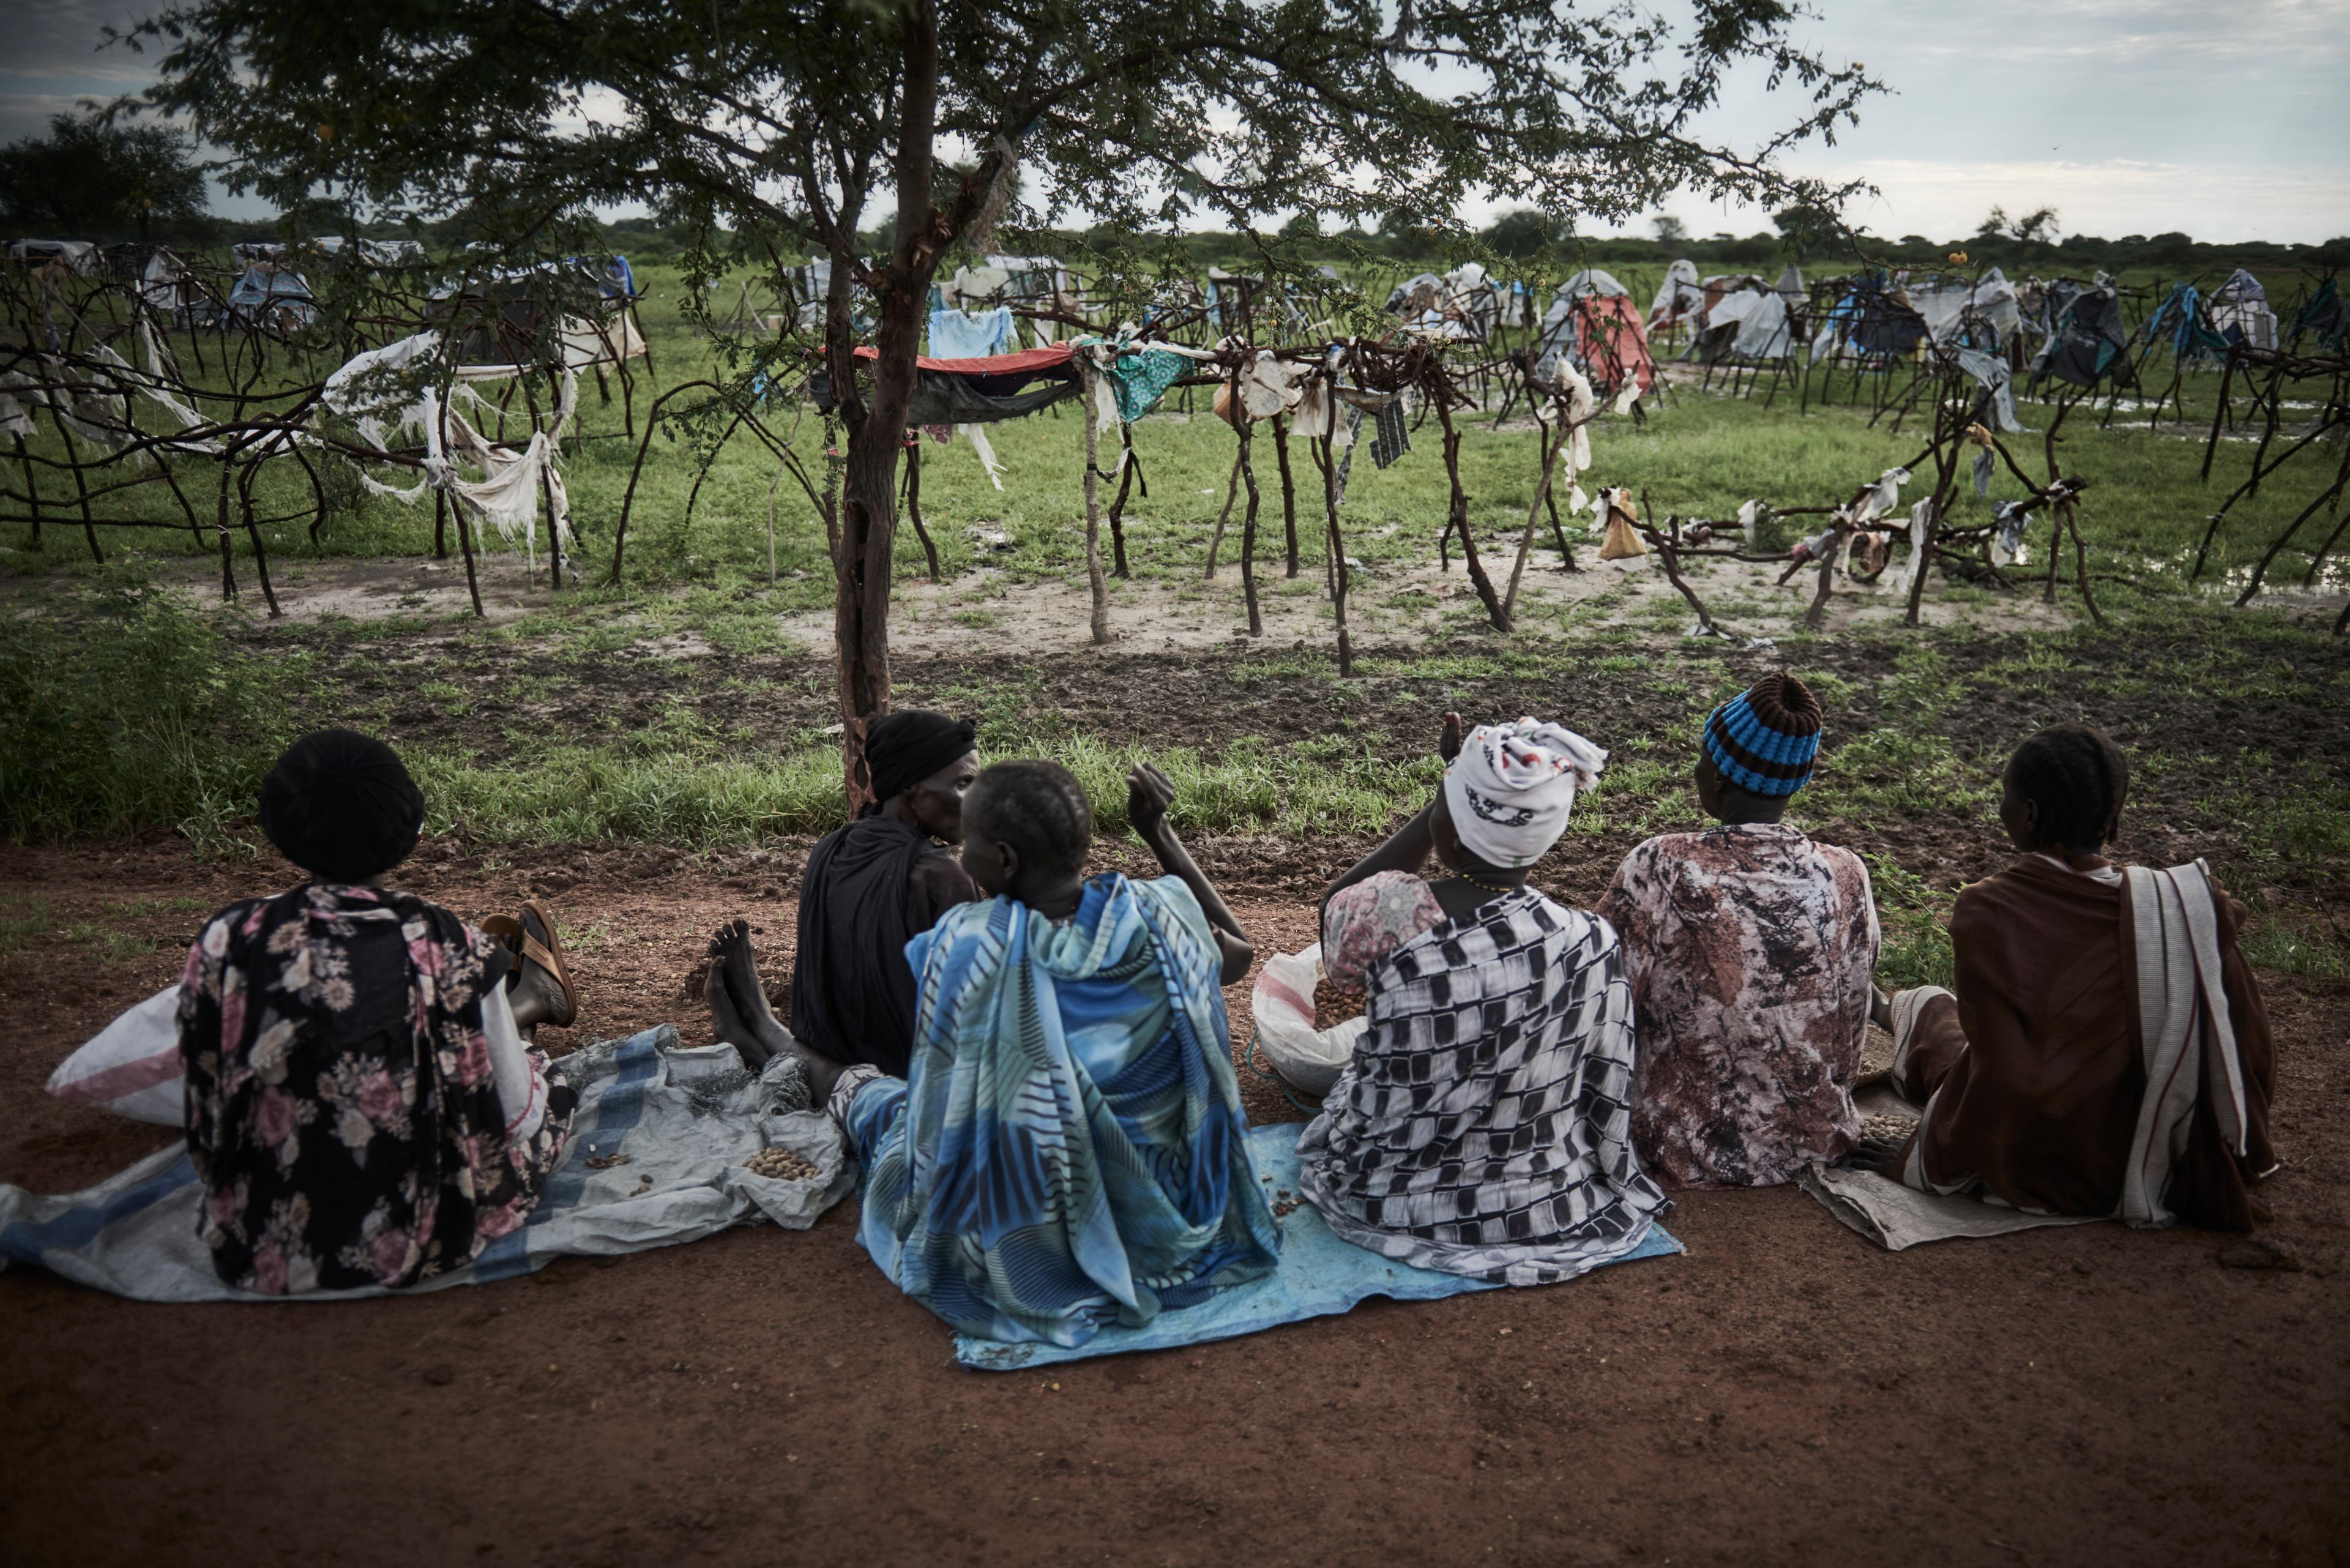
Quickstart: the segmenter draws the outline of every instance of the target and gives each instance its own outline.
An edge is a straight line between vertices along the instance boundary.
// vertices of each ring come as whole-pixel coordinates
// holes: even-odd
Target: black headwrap
[[[265,835],[286,857],[327,882],[360,883],[401,863],[416,846],[423,818],[422,794],[393,750],[381,741],[346,729],[328,729],[305,735],[285,752],[262,784],[259,815]]]
[[[931,777],[974,748],[975,725],[971,720],[956,720],[931,711],[906,710],[890,712],[874,721],[867,732],[866,754],[876,802],[883,802]]]

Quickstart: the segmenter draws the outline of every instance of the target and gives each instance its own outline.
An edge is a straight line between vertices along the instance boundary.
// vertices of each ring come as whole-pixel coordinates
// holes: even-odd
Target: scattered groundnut
[[[804,1180],[815,1179],[820,1174],[816,1166],[799,1154],[784,1147],[772,1147],[761,1151],[745,1161],[744,1168],[755,1175],[770,1179],[788,1180]]]
[[[1898,1114],[1878,1114],[1865,1116],[1862,1121],[1862,1136],[1866,1138],[1884,1138],[1905,1141],[1916,1129],[1918,1122],[1914,1118]]]

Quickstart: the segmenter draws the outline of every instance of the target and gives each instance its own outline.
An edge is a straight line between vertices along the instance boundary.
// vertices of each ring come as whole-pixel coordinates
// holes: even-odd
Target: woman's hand
[[[1464,744],[1464,732],[1461,718],[1458,712],[1448,711],[1444,714],[1438,749],[1440,759],[1448,764],[1459,755]]]
[[[1148,844],[1157,846],[1170,830],[1166,817],[1175,793],[1171,783],[1161,771],[1147,762],[1139,763],[1129,772],[1128,813],[1132,828]]]

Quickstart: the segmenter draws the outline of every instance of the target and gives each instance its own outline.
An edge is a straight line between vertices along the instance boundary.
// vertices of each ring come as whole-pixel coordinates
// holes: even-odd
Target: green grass
[[[252,811],[261,775],[300,727],[294,701],[307,685],[307,656],[291,649],[260,654],[231,644],[215,620],[173,595],[119,579],[87,594],[54,597],[0,621],[0,828],[15,837],[64,836],[156,826],[183,826],[198,836]]]
[[[1750,497],[1790,506],[1838,500],[1889,465],[1913,458],[1923,441],[1844,399],[1800,412],[1790,403],[1679,388],[1641,422],[1606,415],[1594,429],[1595,466],[1584,486],[1627,483],[1663,513],[1725,518]],[[675,589],[767,588],[769,498],[773,497],[776,575],[766,613],[822,609],[832,594],[823,529],[806,499],[754,438],[740,434],[711,458],[705,431],[657,434],[632,508],[627,548],[629,583]],[[2082,507],[2095,568],[2142,585],[2099,584],[2109,607],[2134,612],[2185,588],[2184,566],[2211,511],[2249,469],[2251,443],[2225,442],[2210,482],[2199,478],[2200,441],[2149,432],[2122,414],[2108,430],[2077,409],[2063,431],[2065,468],[2093,481]],[[1007,469],[1004,491],[991,486],[967,441],[922,445],[924,512],[951,578],[985,561],[1017,580],[1066,579],[1082,566],[1082,427],[1071,404],[990,431]],[[1143,580],[1195,577],[1232,464],[1233,441],[1197,393],[1180,393],[1134,432],[1150,493],[1131,498],[1126,518],[1129,559]],[[1347,548],[1371,570],[1425,556],[1446,512],[1448,491],[1432,425],[1417,432],[1413,453],[1384,472],[1365,462],[1353,469],[1342,519]],[[591,380],[583,389],[578,437],[567,443],[567,479],[589,580],[605,577],[636,449],[619,402],[601,403]],[[431,548],[432,509],[362,493],[337,510],[315,546],[297,524],[263,531],[280,571],[312,557],[421,556]],[[1490,417],[1462,415],[1462,466],[1473,527],[1497,550],[1515,542],[1535,479],[1533,438],[1522,430],[1494,431]],[[2211,582],[2236,583],[2277,531],[2314,498],[2332,468],[2318,456],[2287,466],[2237,508],[2216,547]],[[640,309],[663,383],[723,371],[741,344],[711,345],[686,319],[675,271],[647,267]],[[153,485],[133,499],[164,528],[109,534],[109,550],[156,556],[209,557],[217,541],[180,525],[169,492]],[[0,569],[92,571],[78,530],[50,526],[36,547],[14,525],[0,535]],[[822,419],[811,409],[779,403],[766,409],[769,425],[821,471]],[[277,464],[262,476],[255,500],[263,515],[297,509],[307,486],[297,468]],[[1319,525],[1311,464],[1295,452],[1310,592]],[[1279,550],[1280,498],[1271,456],[1259,442],[1266,557]],[[1980,521],[2021,488],[2002,468],[1986,499],[1961,486],[1957,520]],[[2217,376],[2189,377],[2189,419],[2199,430],[2211,410]],[[910,578],[924,568],[911,527],[899,527],[898,569]],[[2288,550],[2276,566],[2278,587],[2295,582],[2307,557]],[[971,536],[983,527],[1010,535],[1010,552],[984,551]],[[2012,436],[2011,450],[2036,469],[2039,437]],[[255,585],[246,543],[231,545],[248,597]],[[2044,427],[2050,408],[2026,401],[2025,423]],[[1791,543],[1799,519],[1774,525],[1771,544]],[[1632,275],[1623,280],[1643,299],[1655,280]],[[519,554],[519,545],[489,539],[487,554]],[[287,365],[289,379],[314,379],[317,367]],[[183,487],[209,471],[187,462]],[[396,638],[398,622],[380,622],[375,634]]]
[[[173,827],[207,850],[247,842],[257,780],[287,738],[316,722],[389,723],[404,699],[461,722],[402,747],[441,828],[461,821],[482,845],[645,840],[705,849],[825,830],[841,818],[837,742],[816,732],[763,740],[741,717],[784,681],[828,691],[821,653],[785,636],[785,618],[828,610],[834,591],[822,527],[800,492],[748,438],[717,453],[688,513],[702,452],[693,432],[655,438],[629,524],[625,586],[603,583],[636,444],[589,384],[566,462],[588,577],[552,605],[491,626],[421,611],[298,628],[261,622],[248,545],[232,541],[244,600],[232,611],[153,587],[162,568],[213,575],[215,542],[173,527],[107,535],[113,566],[92,566],[76,530],[0,528],[0,573],[23,573],[0,624],[0,832],[20,841]],[[1833,711],[1872,715],[1837,733],[1801,813],[1824,839],[1861,822],[1989,822],[2001,758],[1955,736],[1970,703],[2021,694],[2035,723],[2072,716],[2089,700],[2160,713],[2186,701],[2329,712],[2350,703],[2350,676],[2305,624],[2226,608],[2226,589],[2322,483],[2315,459],[2285,468],[2230,515],[2204,591],[2189,591],[2183,562],[2251,459],[2248,443],[2226,443],[2206,484],[2200,441],[2075,412],[2064,428],[2064,467],[2093,481],[2082,504],[2095,572],[2114,631],[2085,624],[2003,643],[1992,662],[1970,661],[1965,627],[1871,642],[1871,663],[1812,669],[1851,634],[1784,635],[1778,657],[1804,670]],[[1664,599],[1629,615],[1624,587],[1533,613],[1552,639],[1494,635],[1467,595],[1435,601],[1399,575],[1429,558],[1450,497],[1432,426],[1401,463],[1353,469],[1343,519],[1347,551],[1365,564],[1355,605],[1378,678],[1472,699],[1482,681],[1540,680],[1572,711],[1582,675],[1645,680],[1656,732],[1618,736],[1612,767],[1570,826],[1589,843],[1696,826],[1681,738],[1752,663],[1679,643],[1687,607]],[[1148,756],[1176,782],[1175,820],[1190,833],[1262,832],[1310,842],[1377,833],[1422,803],[1436,776],[1429,758],[1390,756],[1361,721],[1313,714],[1296,730],[1237,714],[1232,738],[1189,747],[1085,728],[1056,710],[1043,673],[972,679],[931,695],[976,717],[988,754],[1056,757],[1086,782],[1106,834],[1124,829],[1124,771]],[[2249,750],[2189,733],[2134,757],[2142,788],[2178,801],[2227,885],[2254,907],[2246,943],[2267,965],[2319,979],[2350,974],[2350,953],[2325,911],[2350,865],[2350,794],[2338,756],[2297,754],[2291,733]],[[1788,505],[1839,499],[1923,443],[1845,402],[1807,410],[1681,388],[1634,421],[1603,417],[1585,488],[1627,483],[1659,513],[1725,517],[1752,496]],[[967,442],[922,446],[922,504],[948,578],[929,624],[994,631],[1017,623],[1020,587],[1083,573],[1082,427],[1067,407],[992,430],[1007,488],[989,484]],[[1127,549],[1137,581],[1237,610],[1237,514],[1214,584],[1199,574],[1232,456],[1232,432],[1180,397],[1134,431],[1150,491],[1128,502]],[[719,679],[723,702],[671,701],[645,722],[619,705],[571,735],[539,733],[508,700],[515,670],[579,682],[666,642],[757,664]],[[340,505],[314,545],[297,526],[265,534],[279,580],[325,561],[421,557],[431,549],[432,512],[363,493]],[[1535,482],[1531,435],[1464,416],[1461,455],[1472,526],[1503,576]],[[1948,979],[1947,895],[1882,857],[1874,862],[1890,983]],[[1261,589],[1271,602],[1320,599],[1313,465],[1295,450],[1304,573],[1281,576],[1281,502],[1272,453],[1259,441]],[[708,373],[725,359],[685,323],[672,271],[647,267],[644,314],[664,383]],[[1236,704],[1258,680],[1337,683],[1326,647],[1260,649],[1232,671]],[[1766,594],[1752,568],[1709,568],[1699,589],[1733,624]],[[0,906],[0,946],[56,936],[21,900]],[[813,457],[824,433],[814,412],[778,406],[771,426]],[[1436,635],[1377,646],[1380,616],[1426,617],[1436,607]],[[294,509],[300,476],[265,473],[255,499],[263,514]],[[2019,489],[2002,470],[1987,499],[1962,486],[1959,521],[1979,518]],[[912,529],[899,528],[899,581],[926,572]],[[1931,593],[1977,614],[1998,597],[1938,582]],[[2190,381],[2189,419],[2209,419],[2216,376]],[[2272,580],[2296,587],[2307,558],[2286,552]],[[1617,271],[1644,301],[1656,269]],[[1768,543],[1791,543],[1800,519],[1775,524]],[[1010,536],[1007,551],[974,540],[982,528]],[[2024,421],[2043,427],[2052,410],[2027,401]],[[2033,467],[2038,436],[2010,442]]]
[[[1922,985],[1951,986],[1954,975],[1954,959],[1947,923],[1955,895],[1940,892],[1886,857],[1871,855],[1867,859],[1880,923],[1881,943],[1876,982],[1889,991]]]

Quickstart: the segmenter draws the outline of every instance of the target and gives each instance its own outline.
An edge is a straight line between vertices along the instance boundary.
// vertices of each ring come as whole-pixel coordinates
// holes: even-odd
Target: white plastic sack
[[[1368,1024],[1366,1016],[1348,1020],[1326,1031],[1315,1030],[1314,993],[1324,974],[1318,942],[1296,955],[1277,954],[1267,961],[1253,984],[1253,1002],[1257,1044],[1281,1076],[1304,1093],[1315,1097],[1326,1096],[1351,1058]]]
[[[674,1027],[664,1024],[629,1038],[588,1047],[556,1062],[556,1072],[580,1093],[569,1147],[525,1224],[495,1240],[473,1264],[411,1288],[407,1294],[493,1282],[536,1271],[560,1255],[614,1256],[692,1241],[733,1225],[762,1220],[804,1230],[854,1187],[858,1173],[836,1122],[819,1111],[785,1109],[806,1101],[806,1080],[795,1057],[777,1057],[761,1075],[748,1073],[731,1045],[680,1050]],[[0,1269],[34,1264],[86,1285],[144,1301],[322,1302],[390,1293],[380,1287],[267,1298],[235,1291],[219,1280],[197,1226],[204,1192],[180,1139],[105,1181],[78,1193],[47,1197],[0,1182]],[[816,1176],[797,1181],[755,1175],[746,1166],[761,1150],[781,1147],[796,1152],[816,1168]]]
[[[47,1079],[47,1091],[60,1099],[99,1106],[140,1122],[177,1128],[182,1126],[184,1088],[176,1021],[181,987],[176,982],[125,1012],[63,1062]]]

